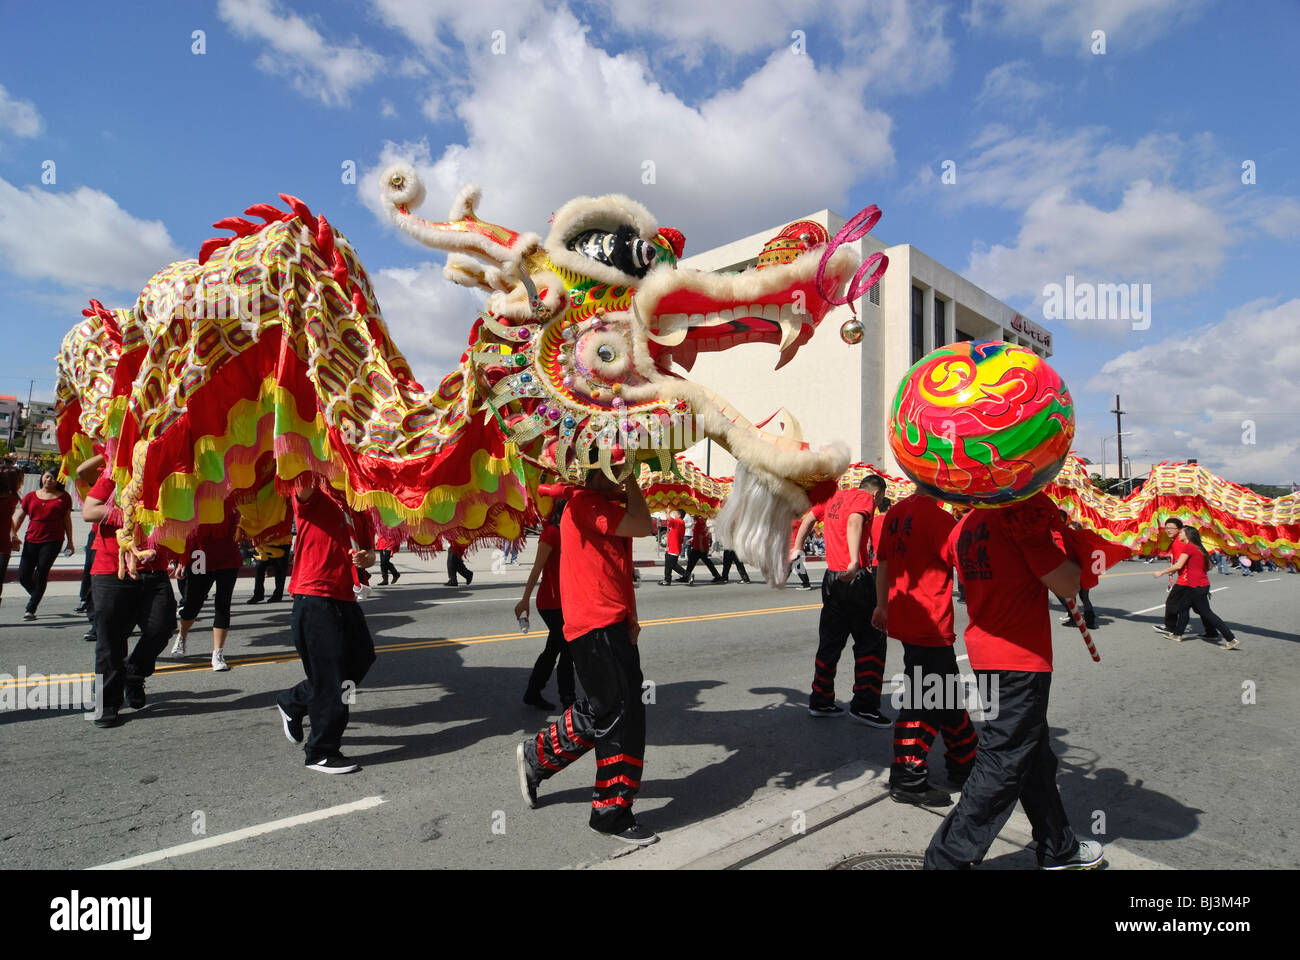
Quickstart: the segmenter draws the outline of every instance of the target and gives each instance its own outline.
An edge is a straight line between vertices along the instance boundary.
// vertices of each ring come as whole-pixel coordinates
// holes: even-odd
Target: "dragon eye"
[[[596,351],[597,355],[604,363],[610,363],[614,361],[616,353],[612,346],[605,344],[601,344]]]
[[[654,262],[658,253],[654,245],[638,237],[630,226],[621,226],[614,232],[595,229],[583,231],[568,241],[567,247],[584,256],[615,268],[631,276],[644,277]]]

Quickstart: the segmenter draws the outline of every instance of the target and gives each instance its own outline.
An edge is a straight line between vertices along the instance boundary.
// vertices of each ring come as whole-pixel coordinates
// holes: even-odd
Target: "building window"
[[[870,288],[868,293],[869,301],[872,305],[879,306],[880,302],[880,283],[878,282]]]
[[[912,348],[912,363],[916,363],[925,355],[923,337],[924,333],[923,316],[923,310],[924,294],[920,287],[912,286],[912,311],[911,326]]]
[[[955,330],[956,342],[972,341],[976,338],[967,332],[958,329]]]
[[[934,306],[934,343],[936,348],[946,344],[947,340],[946,335],[945,310],[946,306],[946,302],[935,297]]]

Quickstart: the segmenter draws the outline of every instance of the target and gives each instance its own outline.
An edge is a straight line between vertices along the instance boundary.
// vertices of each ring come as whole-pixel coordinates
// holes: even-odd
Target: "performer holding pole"
[[[930,784],[926,758],[937,733],[941,732],[947,749],[945,757],[949,781],[958,788],[967,781],[976,755],[976,734],[963,703],[956,702],[962,687],[954,651],[955,636],[952,597],[952,566],[946,543],[957,521],[932,498],[919,492],[888,509],[875,548],[878,570],[876,583],[877,605],[872,617],[872,625],[901,641],[904,651],[905,701],[894,727],[894,758],[890,774],[890,795],[895,801],[926,806],[946,806],[952,802],[948,794]],[[938,687],[943,703],[929,707],[925,691]]]
[[[562,717],[516,747],[516,762],[522,799],[529,808],[536,807],[538,786],[595,747],[597,762],[589,825],[595,831],[637,846],[656,842],[657,834],[637,822],[631,810],[641,782],[645,741],[645,708],[641,695],[643,681],[637,644],[640,631],[632,579],[632,538],[653,535],[657,528],[633,474],[625,480],[626,505],[618,501],[619,487],[598,469],[587,474],[586,486],[570,499],[561,522],[560,593],[565,616],[564,634],[586,697],[567,709]]]

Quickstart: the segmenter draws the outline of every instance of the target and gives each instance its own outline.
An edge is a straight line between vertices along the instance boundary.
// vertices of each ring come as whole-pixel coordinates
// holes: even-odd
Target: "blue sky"
[[[441,261],[399,235],[380,213],[373,179],[389,159],[415,161],[430,188],[423,214],[439,217],[462,182],[481,183],[483,217],[516,229],[543,232],[549,212],[579,193],[627,192],[687,236],[687,254],[827,206],[847,215],[873,202],[885,211],[876,233],[887,242],[910,242],[1054,331],[1055,364],[1075,392],[1079,451],[1097,459],[1114,392],[1123,394],[1134,462],[1195,457],[1236,481],[1300,482],[1300,417],[1288,396],[1300,379],[1300,93],[1300,4],[1271,0],[1241,4],[1192,0],[964,0],[954,3],[896,0],[613,3],[494,2],[222,0],[190,3],[0,3],[0,317],[6,349],[0,364],[0,392],[51,398],[54,351],[89,296],[120,307],[167,261],[195,255],[214,221],[287,191],[325,214],[360,250],[396,339],[427,384],[455,363],[476,299],[441,279]],[[1044,320],[1043,288],[1071,276],[1078,282],[1151,284],[1150,328],[1119,320]],[[956,183],[941,182],[944,161],[955,164]],[[655,183],[641,182],[646,160],[655,163]],[[343,182],[345,162],[356,164],[356,183]]]

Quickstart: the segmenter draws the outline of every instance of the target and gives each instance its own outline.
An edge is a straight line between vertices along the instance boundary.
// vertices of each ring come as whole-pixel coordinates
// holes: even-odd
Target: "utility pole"
[[[1126,411],[1121,410],[1120,399],[1120,394],[1115,395],[1115,405],[1114,409],[1110,411],[1116,415],[1117,430],[1117,474],[1121,482],[1124,478],[1124,463],[1122,449],[1122,416]]]
[[[29,398],[26,412],[27,416],[27,422],[26,426],[28,443],[28,448],[27,459],[30,460],[34,438],[32,431],[31,416],[31,411],[32,397],[34,389],[34,378],[29,383]]]

